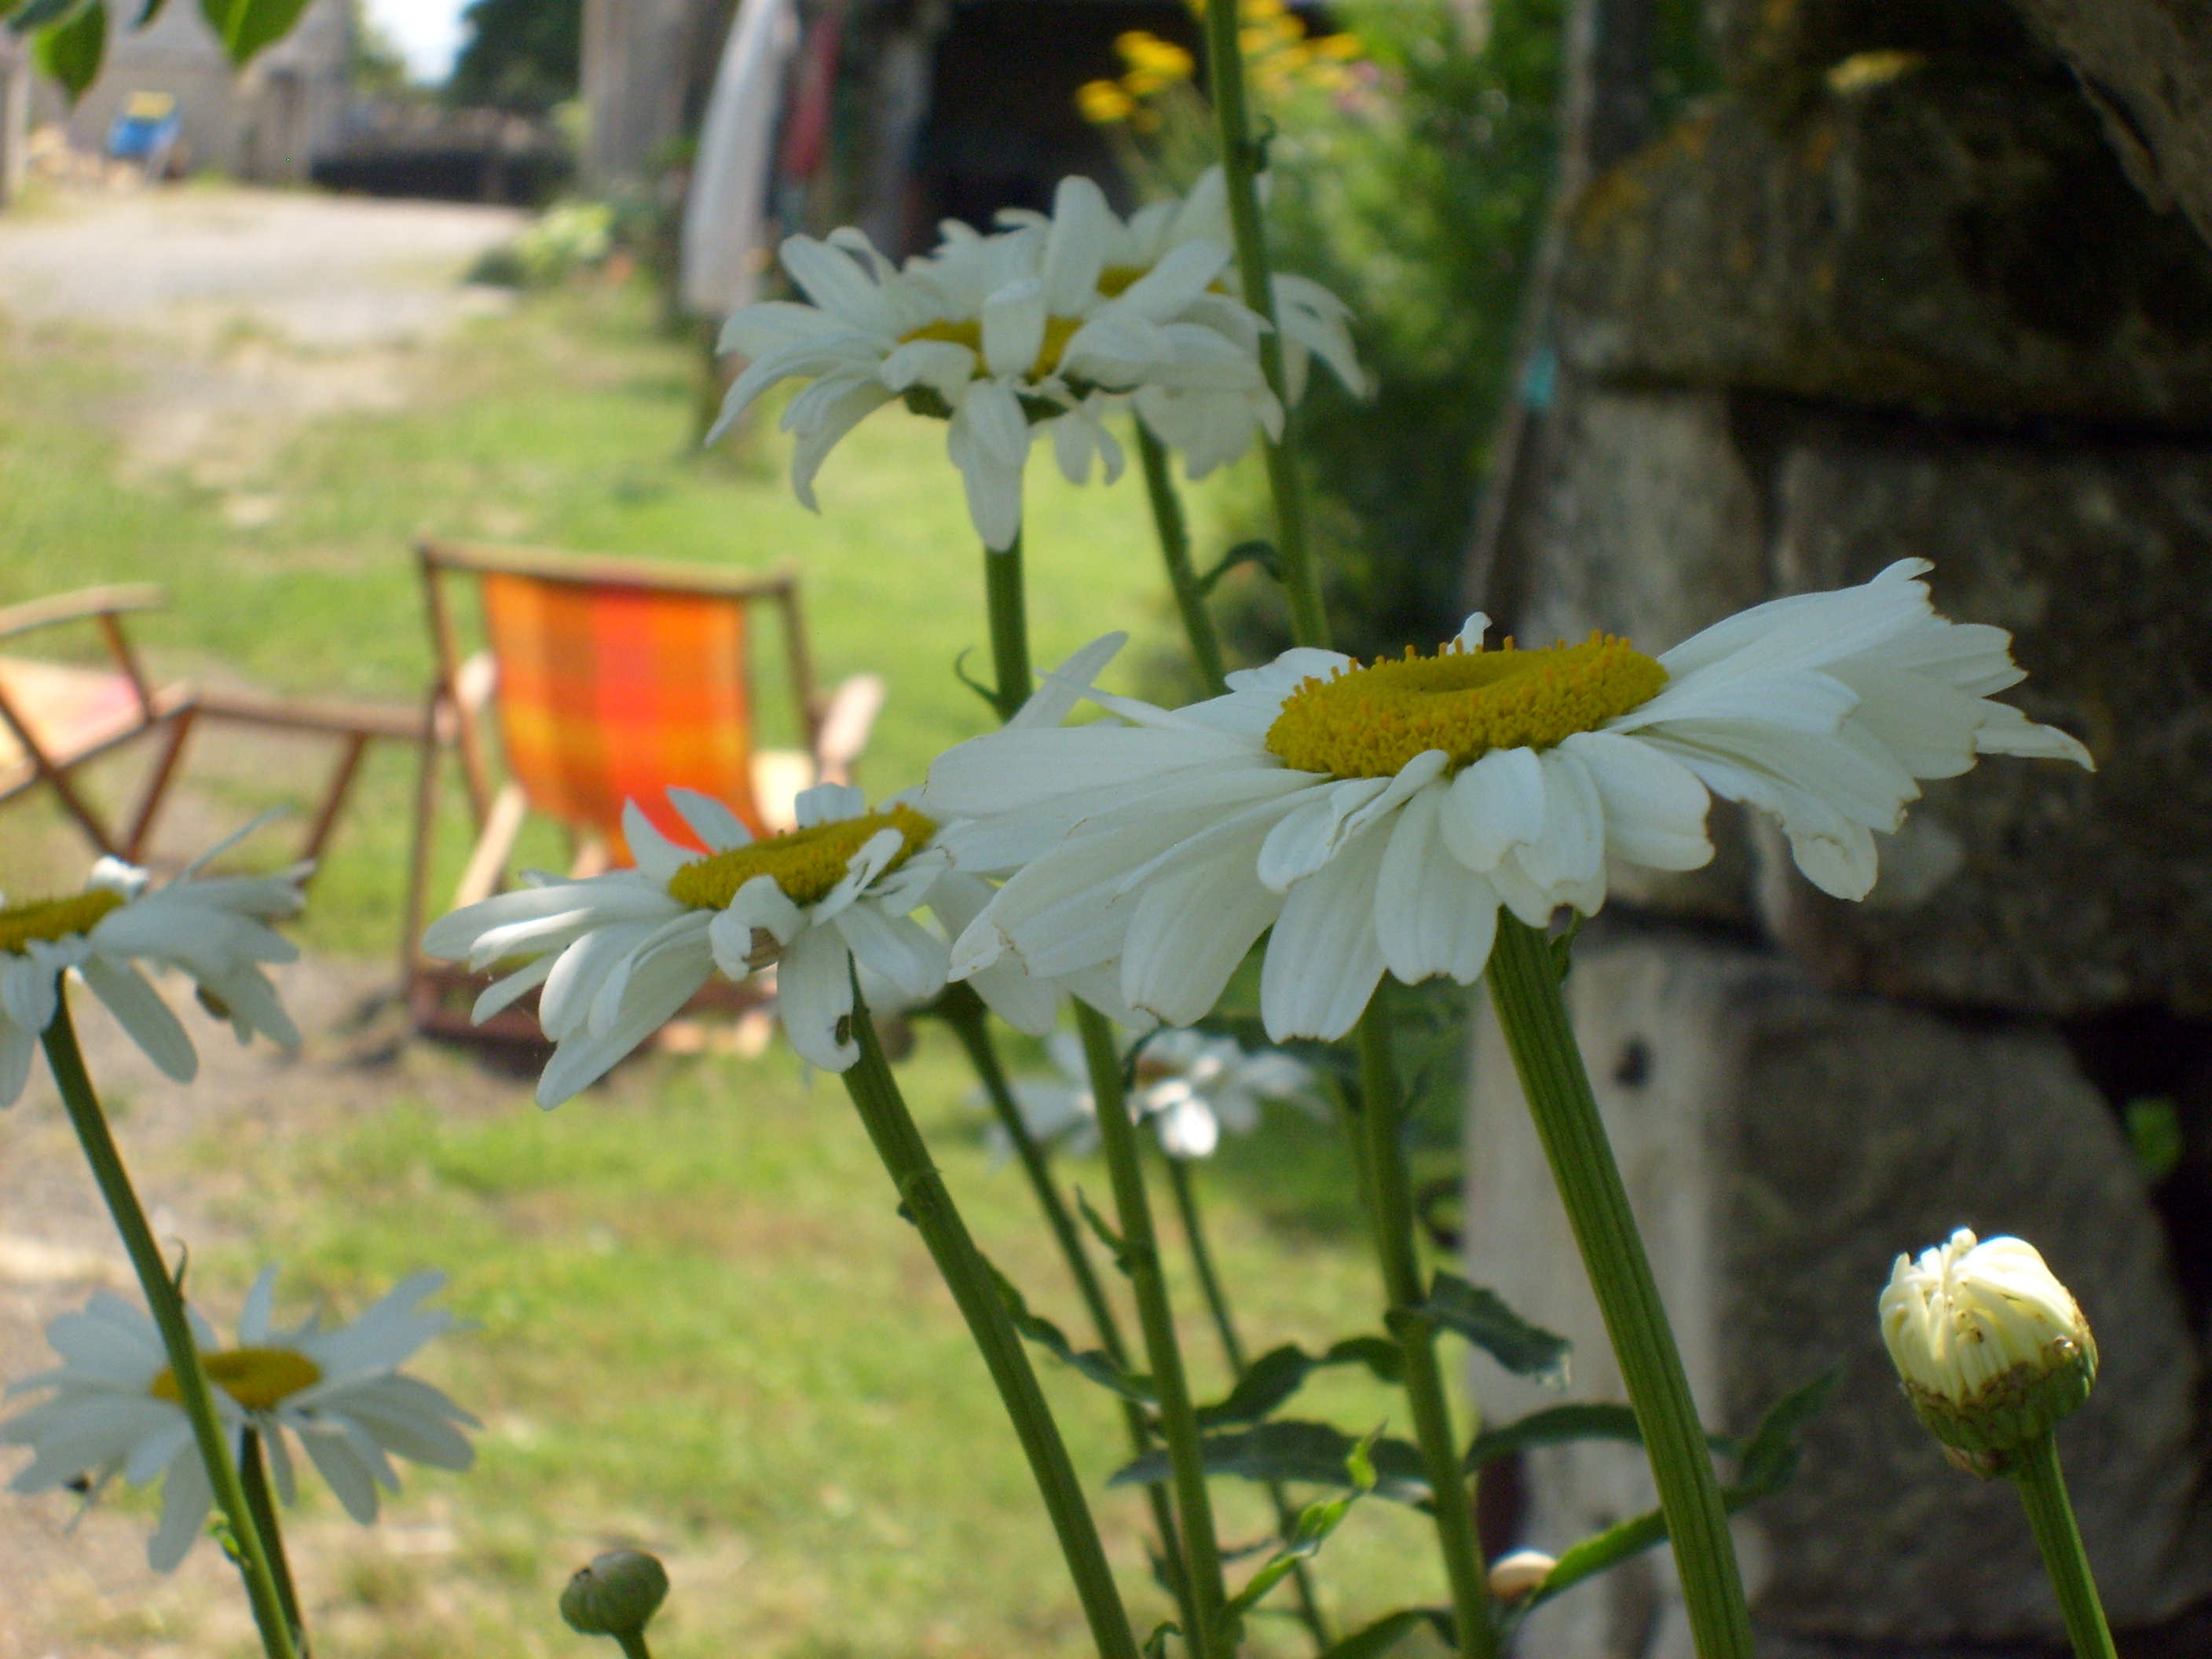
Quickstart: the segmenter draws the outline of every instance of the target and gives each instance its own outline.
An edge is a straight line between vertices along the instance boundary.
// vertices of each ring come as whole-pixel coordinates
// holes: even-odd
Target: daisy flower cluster
[[[0,1107],[14,1103],[25,1086],[39,1041],[58,1013],[60,975],[78,974],[161,1071],[176,1080],[188,1081],[197,1073],[198,1056],[189,1035],[142,971],[143,964],[178,970],[193,980],[202,1006],[231,1024],[241,1042],[258,1031],[289,1048],[300,1036],[261,968],[296,959],[297,949],[268,924],[298,913],[303,902],[300,884],[313,866],[302,864],[270,876],[204,877],[199,872],[240,837],[234,836],[197,861],[177,879],[156,888],[147,872],[111,857],[99,860],[80,894],[0,908]]]
[[[1132,1121],[1150,1121],[1165,1154],[1183,1160],[1211,1157],[1224,1131],[1242,1137],[1259,1127],[1263,1103],[1274,1100],[1318,1112],[1311,1069],[1280,1050],[1247,1051],[1233,1039],[1189,1030],[1161,1029],[1128,1039],[1124,1051],[1133,1051],[1133,1085],[1127,1097]],[[1054,1032],[1045,1046],[1060,1077],[1018,1079],[1012,1088],[1025,1127],[1033,1139],[1079,1156],[1097,1150],[1097,1107],[1080,1041],[1073,1032]],[[1004,1129],[994,1123],[986,1133],[995,1157],[1011,1152]]]
[[[825,240],[795,235],[782,245],[781,263],[807,302],[768,301],[742,309],[726,324],[720,347],[747,360],[728,392],[711,441],[770,387],[788,378],[811,381],[787,407],[782,425],[797,436],[792,482],[802,503],[816,507],[812,481],[830,449],[866,416],[893,399],[949,422],[948,453],[963,477],[973,524],[988,548],[1003,552],[1015,543],[1022,522],[1022,478],[1032,441],[1044,432],[1070,481],[1084,483],[1096,458],[1111,483],[1125,459],[1103,417],[1127,401],[1197,476],[1243,452],[1255,429],[1279,436],[1283,410],[1263,380],[1255,349],[1264,322],[1227,293],[1231,255],[1224,193],[1217,169],[1183,201],[1155,204],[1124,223],[1091,179],[1071,176],[1059,184],[1051,216],[1011,212],[990,235],[949,221],[938,249],[896,267],[855,228],[839,228]],[[1316,283],[1277,277],[1294,398],[1303,390],[1307,358],[1317,352],[1355,390],[1362,384],[1341,304]]]
[[[954,977],[1016,964],[1046,976],[1115,968],[1126,1004],[1176,1026],[1203,1017],[1263,932],[1262,1014],[1270,1038],[1343,1036],[1357,1021],[1385,970],[1408,984],[1441,975],[1468,984],[1485,969],[1501,908],[1539,927],[1561,906],[1594,914],[1605,900],[1607,858],[1668,871],[1698,867],[1712,857],[1705,820],[1712,795],[1747,804],[1778,821],[1806,877],[1831,895],[1862,898],[1876,878],[1877,834],[1895,831],[1922,779],[1954,776],[1991,752],[2093,763],[2081,743],[1992,697],[2023,678],[2001,629],[1950,623],[1932,609],[1921,560],[1903,560],[1859,587],[1771,601],[1713,626],[1656,659],[1607,635],[1536,650],[1484,647],[1488,619],[1478,614],[1435,654],[1364,664],[1330,651],[1294,648],[1265,667],[1231,675],[1227,695],[1176,711],[1091,690],[1088,682],[1119,638],[1101,641],[1060,678],[1116,720],[1065,728],[1011,728],[959,744],[935,762],[920,805],[947,825],[942,839],[957,867],[1009,878],[953,945]]]
[[[474,1451],[457,1426],[477,1421],[437,1389],[398,1369],[453,1322],[450,1314],[420,1308],[445,1282],[433,1272],[408,1278],[350,1324],[324,1329],[317,1315],[287,1330],[273,1322],[274,1267],[258,1277],[241,1310],[236,1345],[226,1348],[197,1310],[187,1310],[234,1457],[251,1428],[266,1448],[277,1493],[288,1504],[296,1498],[296,1478],[286,1436],[295,1437],[349,1515],[367,1525],[379,1515],[379,1489],[399,1490],[391,1455],[457,1471],[470,1467]],[[80,1482],[93,1498],[119,1473],[134,1487],[161,1481],[162,1513],[148,1553],[155,1571],[173,1571],[206,1527],[214,1494],[156,1325],[143,1309],[102,1291],[82,1310],[53,1320],[46,1336],[64,1364],[12,1385],[9,1395],[46,1390],[50,1397],[0,1424],[0,1443],[32,1447],[34,1456],[10,1484],[25,1494]]]

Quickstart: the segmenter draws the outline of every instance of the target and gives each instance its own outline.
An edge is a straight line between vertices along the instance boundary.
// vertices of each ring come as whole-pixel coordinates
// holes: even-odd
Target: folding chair
[[[518,835],[532,811],[557,820],[568,832],[574,875],[593,874],[627,857],[620,822],[627,800],[679,843],[695,840],[665,800],[668,786],[690,787],[724,801],[758,835],[793,827],[795,795],[817,781],[847,781],[883,701],[883,683],[872,674],[852,677],[824,700],[814,690],[794,573],[754,576],[707,568],[424,540],[417,547],[437,668],[434,715],[441,740],[427,746],[418,788],[408,904],[407,981],[416,1028],[438,1034],[542,1041],[525,1004],[476,1029],[467,1006],[489,978],[423,958],[416,945],[424,924],[444,749],[454,746],[478,836],[451,902],[455,908],[483,899],[502,887]],[[805,751],[763,750],[756,744],[749,622],[761,605],[779,612],[792,696],[809,744]],[[489,648],[463,659],[448,584],[472,580],[480,596]],[[486,713],[495,710],[507,781],[493,788]],[[726,1006],[759,1000],[755,988],[710,988]]]
[[[91,587],[0,610],[0,640],[9,640],[62,623],[89,622],[100,632],[111,665],[95,668],[10,655],[0,656],[0,803],[44,785],[100,853],[137,861],[172,776],[196,709],[196,695],[187,684],[149,684],[125,631],[124,614],[160,607],[165,596],[158,586],[135,584]],[[161,735],[161,744],[126,825],[118,834],[88,801],[72,775],[78,769],[138,736]]]

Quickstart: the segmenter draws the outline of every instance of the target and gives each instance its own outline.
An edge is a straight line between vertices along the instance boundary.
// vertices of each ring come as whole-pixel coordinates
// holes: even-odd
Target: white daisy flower
[[[1060,188],[1066,218],[986,237],[951,223],[938,252],[896,269],[857,229],[842,228],[825,241],[794,236],[781,250],[785,269],[812,303],[764,302],[738,312],[725,326],[720,346],[750,360],[730,389],[713,439],[769,386],[794,376],[814,381],[788,405],[782,425],[798,434],[793,484],[802,502],[814,507],[812,480],[828,451],[873,409],[902,396],[915,411],[949,418],[948,453],[963,475],[973,522],[988,548],[1005,551],[1020,532],[1023,472],[1035,433],[1048,428],[1059,464],[1073,482],[1084,482],[1095,453],[1112,482],[1122,469],[1121,450],[1101,422],[1111,397],[1151,385],[1246,398],[1279,431],[1280,415],[1250,353],[1216,328],[1178,320],[1230,262],[1226,245],[1188,241],[1111,296],[1098,287],[1104,257],[1095,216],[1074,205],[1097,192],[1087,180],[1066,179]]]
[[[1193,244],[1233,248],[1225,179],[1218,165],[1207,168],[1187,195],[1148,204],[1123,222],[1095,188],[1071,189],[1087,181],[1065,180],[1050,219],[1019,209],[1001,213],[1000,222],[1065,230],[1102,250],[1097,287],[1106,297],[1121,294],[1182,247]],[[1190,477],[1198,477],[1242,454],[1260,426],[1276,434],[1261,404],[1214,388],[1153,383],[1139,387],[1133,398],[1138,412],[1164,444],[1182,453]],[[1272,275],[1272,292],[1283,343],[1285,391],[1291,405],[1303,401],[1312,358],[1318,356],[1354,396],[1369,389],[1349,331],[1350,308],[1327,288],[1307,278],[1279,272]],[[1235,272],[1226,270],[1176,319],[1211,327],[1255,358],[1263,320],[1232,296]]]
[[[1224,1130],[1242,1136],[1257,1128],[1264,1100],[1286,1101],[1316,1111],[1310,1068],[1279,1050],[1249,1053],[1233,1040],[1183,1030],[1160,1030],[1146,1037],[1132,1034],[1121,1043],[1125,1053],[1134,1049],[1134,1079],[1126,1098],[1132,1121],[1151,1121],[1165,1154],[1182,1160],[1212,1156]],[[1097,1108],[1083,1047],[1074,1032],[1058,1031],[1046,1043],[1060,1079],[1018,1079],[1012,1087],[1030,1137],[1081,1157],[1097,1148]],[[1004,1130],[994,1123],[986,1135],[995,1157],[1010,1152]]]
[[[1657,869],[1692,869],[1712,856],[1704,824],[1711,794],[1747,804],[1778,819],[1806,875],[1831,895],[1863,898],[1877,873],[1875,833],[1896,830],[1921,779],[1963,774],[1984,753],[2093,762],[2079,742],[1990,697],[2022,678],[2001,629],[1948,623],[1931,609],[1921,560],[1906,560],[1859,587],[1771,601],[1717,624],[1655,659],[1605,635],[1541,650],[1482,649],[1487,619],[1478,615],[1435,656],[1362,665],[1333,652],[1296,648],[1266,667],[1231,675],[1229,694],[1176,712],[1088,690],[1100,647],[1086,656],[1072,687],[1126,723],[997,732],[955,747],[934,763],[922,805],[953,825],[944,839],[961,867],[1016,871],[954,947],[955,977],[1012,957],[1035,974],[1062,974],[1118,958],[1127,1002],[1176,1025],[1201,1018],[1259,934],[1273,927],[1262,975],[1262,1014],[1271,1038],[1342,1036],[1357,1019],[1385,969],[1408,983],[1443,974],[1471,983],[1486,964],[1500,902],[1534,927],[1563,904],[1592,914],[1603,903],[1607,855]]]
[[[304,863],[271,876],[203,878],[198,872],[240,838],[233,836],[166,885],[153,889],[148,872],[110,857],[97,861],[81,894],[0,908],[0,1107],[13,1103],[24,1088],[39,1040],[56,1016],[60,974],[76,971],[157,1066],[174,1080],[189,1081],[197,1073],[197,1054],[184,1028],[139,969],[141,963],[181,970],[195,981],[203,1006],[232,1024],[241,1043],[258,1030],[286,1047],[297,1046],[301,1036],[259,967],[297,959],[298,948],[266,925],[303,908],[300,884],[313,866]]]
[[[273,1267],[257,1278],[240,1316],[238,1346],[224,1350],[207,1321],[189,1309],[196,1339],[236,1457],[247,1427],[258,1431],[279,1495],[289,1504],[297,1490],[285,1431],[296,1437],[349,1515],[367,1525],[379,1514],[379,1488],[399,1490],[388,1454],[456,1471],[470,1467],[474,1451],[454,1425],[477,1422],[434,1387],[399,1373],[398,1367],[453,1322],[448,1313],[421,1311],[418,1304],[441,1287],[445,1276],[431,1272],[408,1278],[350,1324],[324,1330],[317,1316],[287,1331],[272,1324]],[[102,1291],[81,1311],[58,1316],[46,1332],[64,1365],[13,1384],[8,1395],[50,1389],[49,1399],[0,1424],[0,1443],[32,1447],[35,1456],[10,1484],[25,1494],[84,1480],[94,1496],[119,1472],[135,1487],[162,1480],[162,1515],[148,1551],[155,1571],[173,1571],[205,1528],[213,1492],[156,1326],[145,1310]]]
[[[708,850],[702,854],[664,838],[633,803],[624,812],[624,834],[637,866],[575,882],[538,877],[539,884],[495,896],[446,916],[428,930],[423,945],[431,955],[468,961],[476,969],[530,957],[481,994],[473,1012],[479,1022],[542,986],[537,1018],[556,1049],[536,1091],[539,1104],[551,1108],[596,1081],[684,1006],[717,969],[735,981],[775,964],[779,1014],[794,1048],[815,1066],[842,1073],[860,1057],[849,1029],[854,966],[876,1006],[904,1008],[932,999],[945,984],[947,939],[916,919],[926,901],[945,928],[966,927],[989,902],[994,889],[974,876],[954,873],[931,820],[897,799],[871,812],[859,788],[825,783],[797,797],[798,829],[757,842],[729,807],[696,791],[670,789],[669,800]],[[1049,1030],[1066,990],[1008,969],[978,973],[972,982],[994,1010],[1025,1030]],[[1094,973],[1073,981],[1108,995],[1112,976]],[[1060,719],[1073,699],[1039,704]]]

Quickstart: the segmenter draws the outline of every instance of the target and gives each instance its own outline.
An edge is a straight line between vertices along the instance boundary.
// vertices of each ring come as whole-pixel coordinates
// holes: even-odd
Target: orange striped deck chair
[[[428,541],[417,544],[441,688],[478,837],[452,901],[457,908],[501,890],[521,825],[533,811],[559,822],[568,833],[574,873],[587,874],[627,860],[620,818],[631,799],[672,840],[696,844],[664,795],[672,785],[694,788],[727,803],[757,835],[793,827],[796,793],[817,781],[846,781],[883,698],[875,676],[854,676],[825,700],[814,693],[794,573],[750,575],[706,568]],[[486,979],[419,957],[442,763],[427,756],[418,794],[409,906],[409,997],[418,1027],[450,1035],[469,1030],[465,1006]],[[789,678],[787,695],[808,745],[804,750],[764,749],[757,743],[751,627],[762,608],[776,612]],[[486,649],[464,659],[450,584],[471,581],[479,595]],[[493,1037],[538,1038],[527,1012],[484,1029]],[[494,735],[505,781],[492,784]]]

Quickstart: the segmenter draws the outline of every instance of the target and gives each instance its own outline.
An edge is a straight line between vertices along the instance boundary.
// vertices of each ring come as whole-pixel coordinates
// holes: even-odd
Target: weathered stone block
[[[1993,757],[1960,779],[1933,781],[1883,854],[1883,879],[1865,904],[1843,904],[1816,893],[1772,844],[1758,889],[1771,932],[1829,982],[1929,1000],[2073,1015],[2143,1000],[2197,1014],[2212,1011],[2212,596],[2203,551],[2212,542],[2212,453],[2141,444],[2037,444],[1838,422],[1814,423],[1781,448],[1774,471],[1775,566],[1782,591],[1820,591],[1864,580],[1898,557],[1932,558],[1936,604],[1948,616],[2008,628],[2029,678],[2007,699],[2084,738],[2100,763],[2094,776],[2056,763]]]
[[[2023,56],[2031,52],[2031,38],[2020,16],[2002,0],[1705,0],[1703,24],[1723,72],[1734,85],[1766,90],[1791,79],[1820,73],[1856,54],[1875,52]]]
[[[1623,391],[1565,385],[1541,434],[1539,489],[1514,543],[1516,607],[1510,626],[1532,645],[1584,638],[1595,629],[1622,635],[1654,654],[1771,594],[1760,484],[1732,436],[1729,398],[1721,392]],[[1745,926],[1755,923],[1749,843],[1739,814],[1723,805],[1711,821],[1717,857],[1705,870],[1669,873],[1618,864],[1607,874],[1613,901],[1659,914]]]
[[[1602,380],[1757,388],[1879,407],[2002,419],[2052,415],[2197,429],[2212,427],[2212,255],[2179,217],[2157,215],[2124,177],[2089,107],[2067,76],[1905,59],[1879,66],[1841,92],[1824,84],[1807,113],[1778,127],[1743,100],[1723,100],[1597,179],[1577,208],[1562,294],[1562,347],[1568,363]]]
[[[2094,1568],[2116,1626],[2154,1626],[2212,1590],[2212,1519],[2200,1497],[2206,1462],[2197,1406],[2201,1367],[2142,1181],[2109,1111],[2054,1033],[2033,1024],[1955,1024],[1923,1012],[1822,992],[1765,953],[1611,933],[1583,943],[1567,987],[1578,1038],[1708,1425],[1741,1433],[1779,1395],[1835,1365],[1838,1393],[1807,1431],[1798,1479],[1735,1522],[1756,1618],[1775,1653],[1934,1653],[1944,1644],[2052,1643],[2061,1631],[2014,1491],[1953,1470],[1902,1400],[1879,1334],[1875,1303],[1898,1251],[1926,1246],[1960,1225],[2030,1238],[2076,1294],[2099,1332],[2105,1366],[2094,1397],[2061,1431],[2061,1448]],[[1468,1268],[1525,1314],[1575,1340],[1573,1398],[1623,1398],[1616,1368],[1500,1035],[1486,1013],[1475,1040],[1468,1132]],[[1686,1659],[1690,1650],[1664,1552],[1638,1570],[1575,1591],[1533,1619],[1527,1646],[1551,1659]],[[1529,1457],[1528,1542],[1553,1549],[1656,1503],[1640,1452],[1589,1443]],[[1491,1421],[1505,1420],[1557,1399],[1479,1360],[1475,1383]]]

